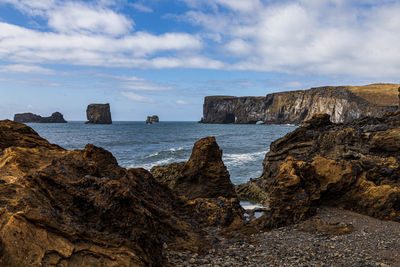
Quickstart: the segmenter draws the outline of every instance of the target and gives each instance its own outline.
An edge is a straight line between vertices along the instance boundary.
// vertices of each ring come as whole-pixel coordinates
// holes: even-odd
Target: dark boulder
[[[87,124],[112,124],[110,106],[107,102],[107,104],[92,104],[88,105],[86,112],[87,116]]]

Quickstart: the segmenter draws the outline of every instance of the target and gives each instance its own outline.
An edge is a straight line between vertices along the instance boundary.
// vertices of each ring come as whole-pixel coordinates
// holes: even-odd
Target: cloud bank
[[[163,69],[168,68],[194,68],[257,71],[295,74],[344,75],[373,78],[391,78],[400,76],[400,2],[385,0],[381,1],[361,0],[352,1],[332,0],[265,1],[261,0],[181,0],[187,7],[183,13],[167,15],[165,19],[173,19],[180,23],[194,25],[181,32],[168,31],[158,34],[135,30],[135,21],[116,7],[116,1],[91,1],[87,2],[51,0],[4,0],[0,3],[11,5],[28,16],[45,20],[47,29],[34,29],[0,21],[0,59],[15,64],[29,65],[36,64],[61,64],[112,67],[147,68]],[[131,4],[135,9],[148,14],[153,14],[153,7],[148,2],[144,6],[141,1]]]

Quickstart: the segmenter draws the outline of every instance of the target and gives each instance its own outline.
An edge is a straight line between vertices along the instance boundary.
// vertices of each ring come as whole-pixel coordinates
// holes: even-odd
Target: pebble
[[[222,242],[215,242],[207,249],[205,254],[192,253],[188,251],[173,251],[165,245],[164,253],[172,266],[247,266],[251,267],[266,266],[376,266],[384,267],[393,266],[400,266],[400,223],[388,221],[381,221],[373,218],[348,211],[332,208],[324,207],[317,210],[319,218],[331,222],[352,223],[355,230],[349,234],[334,236],[330,236],[325,234],[304,232],[297,230],[292,226],[283,227],[269,231],[245,237],[241,235],[236,235],[232,238],[228,238],[220,233],[218,228],[211,228],[207,229],[210,240],[215,236]]]

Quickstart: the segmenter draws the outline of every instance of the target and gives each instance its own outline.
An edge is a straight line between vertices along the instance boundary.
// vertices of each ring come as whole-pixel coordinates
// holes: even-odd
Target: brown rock
[[[169,165],[152,168],[151,172],[156,179],[168,185],[176,194],[187,197],[188,199],[205,198],[216,198],[220,196],[227,198],[235,198],[236,195],[234,187],[230,180],[230,176],[228,171],[222,160],[222,153],[214,137],[207,137],[200,140],[195,143],[189,161],[185,163],[176,163]]]
[[[400,221],[400,162],[400,113],[392,113],[380,118],[366,118],[346,124],[331,124],[327,115],[317,115],[297,129],[272,143],[270,151],[265,157],[263,174],[261,178],[266,183],[266,189],[270,196],[270,213],[259,221],[267,228],[298,222],[313,214],[318,205],[330,205],[355,211],[378,218]]]
[[[200,190],[190,190],[191,196],[205,192],[216,190],[212,186],[222,189],[231,189],[217,197],[211,197],[216,191],[207,198],[199,198],[188,200],[184,197],[178,197],[166,186],[156,181],[150,173],[143,169],[125,169],[119,166],[111,153],[101,148],[89,144],[82,150],[68,151],[43,139],[34,131],[26,125],[10,121],[0,121],[0,266],[164,266],[168,264],[162,253],[163,248],[184,249],[199,252],[207,245],[202,228],[208,226],[224,226],[239,225],[243,223],[243,212],[237,199],[223,197],[234,195],[233,187],[229,180],[229,175],[221,160],[221,153],[213,137],[197,142],[190,161],[184,165],[186,178],[198,179],[196,183],[185,183],[193,186],[203,182]],[[194,168],[198,173],[190,172],[187,168]]]
[[[201,249],[206,243],[199,235],[200,226],[206,224],[203,213],[212,209],[201,209],[201,204],[194,204],[177,197],[165,186],[157,182],[149,172],[143,169],[123,169],[109,151],[88,144],[84,150],[67,151],[46,141],[25,125],[9,121],[0,121],[0,237],[0,266],[164,266],[167,260],[162,255],[163,244],[167,243],[172,247],[182,247],[193,250]],[[222,223],[227,221],[216,213],[208,213],[214,218],[214,223]]]

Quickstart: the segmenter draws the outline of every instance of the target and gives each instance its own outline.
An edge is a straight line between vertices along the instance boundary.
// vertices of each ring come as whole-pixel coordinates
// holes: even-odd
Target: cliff
[[[42,117],[38,115],[31,113],[14,114],[14,120],[15,122],[26,123],[67,123],[63,116],[60,112],[55,112],[49,117]]]
[[[110,106],[107,102],[107,104],[92,104],[88,105],[86,112],[87,116],[87,124],[112,124]]]
[[[373,116],[378,117],[387,112],[394,111],[398,108],[397,104],[398,94],[397,89],[400,85],[392,84],[376,84],[374,85],[354,87],[347,87],[343,86],[337,87],[328,86],[296,91],[282,92],[270,94],[265,97],[243,97],[221,96],[211,96],[205,97],[203,108],[203,119],[199,122],[206,123],[225,123],[254,124],[258,122],[269,123],[283,123],[298,124],[309,119],[315,114],[324,113],[330,115],[331,121],[337,123],[347,122],[367,116]],[[381,92],[379,88],[383,88]]]

